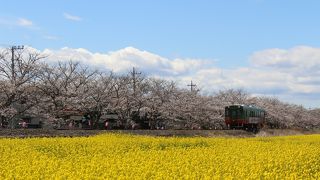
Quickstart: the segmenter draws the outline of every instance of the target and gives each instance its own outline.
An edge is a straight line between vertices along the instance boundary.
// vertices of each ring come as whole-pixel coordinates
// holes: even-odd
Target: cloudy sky
[[[192,80],[202,91],[207,93],[230,88],[242,88],[255,95],[277,97],[284,101],[303,105],[307,107],[320,107],[320,26],[318,22],[320,18],[320,1],[314,0],[209,0],[156,0],[152,1],[144,0],[127,1],[121,0],[113,1],[57,0],[53,1],[45,0],[41,1],[35,0],[17,2],[0,0],[0,47],[4,48],[13,45],[26,45],[49,55],[47,61],[66,60],[77,60],[96,67],[109,69],[119,73],[125,72],[134,66],[147,75],[176,80],[184,87]]]

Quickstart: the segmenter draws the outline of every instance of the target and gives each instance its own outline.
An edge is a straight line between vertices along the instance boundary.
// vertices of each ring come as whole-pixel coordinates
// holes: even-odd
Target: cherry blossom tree
[[[0,114],[3,122],[4,119],[9,122],[10,127],[13,128],[19,119],[19,116],[29,110],[33,107],[38,103],[40,97],[37,92],[35,86],[38,82],[39,68],[41,62],[39,61],[45,57],[39,53],[27,48],[23,50],[18,49],[14,51],[9,49],[3,49],[0,53],[0,99],[1,97],[0,106]]]

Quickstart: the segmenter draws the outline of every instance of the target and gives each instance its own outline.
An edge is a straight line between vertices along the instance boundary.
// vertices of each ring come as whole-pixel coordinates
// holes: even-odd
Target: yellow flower
[[[0,179],[320,179],[320,135],[291,136],[285,137],[243,138],[206,138],[196,137],[192,138],[170,137],[171,138],[126,135],[122,134],[106,134],[91,137],[59,138],[0,139]]]

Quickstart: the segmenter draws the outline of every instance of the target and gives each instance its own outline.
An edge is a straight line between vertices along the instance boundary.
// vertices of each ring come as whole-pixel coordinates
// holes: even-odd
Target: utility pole
[[[11,59],[11,67],[12,79],[13,83],[14,83],[16,79],[15,74],[15,55],[14,57],[15,50],[20,50],[24,49],[24,48],[23,44],[22,46],[11,46],[10,48],[12,56]]]
[[[191,79],[191,83],[186,86],[190,86],[191,93],[192,92],[195,90],[192,88],[196,87],[196,84],[193,84],[192,80]]]
[[[16,50],[20,50],[24,49],[24,48],[23,44],[22,46],[12,46],[10,47],[11,55],[11,82],[15,87],[16,85],[16,79],[15,62],[15,52]],[[10,125],[12,129],[14,128],[17,121],[18,121],[18,117],[16,116],[14,116],[11,120],[11,121]],[[12,103],[11,106],[12,107],[19,111],[20,111],[19,108],[15,107],[14,108],[15,104],[16,103]],[[11,98],[14,98],[16,96],[14,92],[11,96]]]
[[[142,72],[137,72],[134,66],[133,69],[131,73],[132,75],[133,81],[133,85],[134,97],[136,94],[136,75],[142,74],[140,73]]]

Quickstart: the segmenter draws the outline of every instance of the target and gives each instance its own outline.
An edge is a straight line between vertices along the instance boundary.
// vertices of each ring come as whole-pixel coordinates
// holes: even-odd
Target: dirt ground
[[[256,134],[249,132],[241,130],[65,130],[43,129],[0,129],[0,138],[16,138],[39,137],[75,137],[82,136],[86,137],[104,133],[122,133],[140,135],[163,136],[168,137],[172,136],[193,137],[197,136],[206,137],[254,137],[277,136],[291,135],[314,134],[320,134],[320,130],[292,130],[284,129],[286,130],[276,129],[270,129],[262,130]]]

